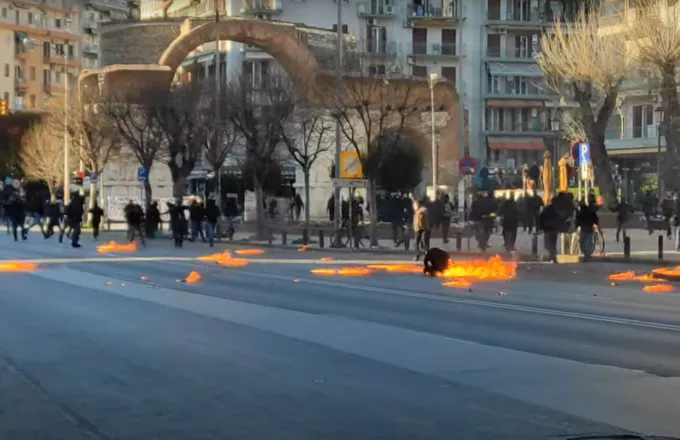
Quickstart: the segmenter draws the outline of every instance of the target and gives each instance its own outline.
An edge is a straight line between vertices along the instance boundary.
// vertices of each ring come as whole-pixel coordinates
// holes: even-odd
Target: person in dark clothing
[[[514,251],[517,237],[517,233],[519,225],[519,219],[520,215],[518,205],[512,196],[504,202],[501,209],[502,221],[502,231],[505,247],[508,253]]]
[[[194,242],[198,237],[200,235],[202,241],[206,242],[202,227],[203,220],[205,216],[205,209],[202,203],[197,200],[194,200],[189,207],[190,233],[190,237],[189,241]]]
[[[146,220],[146,233],[147,237],[151,238],[155,237],[157,231],[161,222],[161,216],[157,201],[153,201],[149,206],[147,210],[145,218]]]
[[[544,248],[548,253],[550,260],[557,265],[557,243],[559,231],[562,222],[558,211],[555,206],[554,200],[540,213],[538,226],[543,233],[544,237]]]
[[[434,277],[446,270],[449,265],[450,257],[449,253],[439,248],[431,248],[425,254],[423,262],[424,263],[423,274]]]
[[[584,202],[581,202],[576,217],[576,226],[580,228],[579,241],[581,251],[585,258],[590,258],[594,249],[594,232],[595,228],[599,223],[599,219],[595,210],[594,207],[586,205]]]
[[[451,202],[448,194],[443,194],[442,199],[442,221],[441,219],[442,227],[442,231],[443,243],[449,243],[449,232],[452,219],[455,208],[453,203]]]
[[[329,199],[327,203],[327,210],[326,210],[329,216],[329,221],[332,222],[334,221],[335,215],[334,217],[335,211],[335,198],[333,194]]]
[[[616,208],[617,218],[616,242],[620,242],[620,235],[622,231],[624,239],[627,235],[626,229],[626,225],[629,220],[630,214],[630,206],[626,199],[622,199]]]
[[[187,227],[187,223],[185,213],[185,208],[181,203],[181,201],[177,201],[176,204],[167,203],[168,211],[170,218],[170,227],[172,234],[175,248],[179,248],[183,247],[183,242]]]
[[[25,228],[25,206],[24,202],[18,194],[15,194],[11,196],[7,206],[8,215],[10,220],[13,237],[15,241],[18,241],[18,229],[21,229],[21,236],[22,240],[27,240],[27,232]]]
[[[295,221],[299,221],[302,210],[304,207],[304,203],[302,199],[299,194],[296,194],[293,203],[294,213],[295,217]]]
[[[93,208],[90,209],[89,212],[92,215],[91,219],[93,231],[93,236],[95,240],[99,237],[100,227],[101,222],[104,212],[101,207],[100,208],[95,200]]]
[[[142,226],[144,223],[144,213],[142,208],[140,205],[130,201],[125,209],[126,221],[128,225],[128,239],[131,243],[138,237],[140,241],[145,247],[145,241]]]
[[[47,239],[54,235],[54,228],[57,227],[61,229],[60,222],[62,216],[61,207],[57,200],[49,203],[46,209],[46,215],[48,220],[45,228],[43,232],[44,238]]]
[[[206,221],[205,228],[205,234],[207,237],[210,247],[213,247],[214,243],[214,235],[217,225],[218,220],[221,214],[221,213],[214,199],[209,199],[206,206],[205,211],[205,217]]]
[[[671,229],[672,220],[675,215],[675,204],[671,196],[667,193],[661,203],[661,209],[664,220],[667,236],[670,239],[672,236],[672,227]]]
[[[81,224],[84,212],[84,198],[77,194],[72,197],[71,201],[66,210],[66,217],[68,224],[71,229],[71,235],[70,233],[72,247],[77,248],[81,247],[79,241],[81,230]]]
[[[644,217],[645,217],[646,225],[649,235],[653,235],[653,218],[657,207],[658,201],[651,191],[647,191],[645,195],[642,199],[642,209]]]

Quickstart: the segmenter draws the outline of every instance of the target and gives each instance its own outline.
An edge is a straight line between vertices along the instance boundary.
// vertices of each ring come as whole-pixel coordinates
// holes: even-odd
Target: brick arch
[[[226,21],[204,23],[181,35],[172,42],[161,56],[158,64],[169,68],[174,73],[192,50],[203,44],[214,41],[218,36],[220,40],[228,40],[255,46],[272,55],[288,74],[292,78],[299,84],[308,84],[314,81],[314,76],[319,69],[317,61],[305,44],[298,38],[298,34],[293,26],[289,28],[283,27],[281,23],[273,24],[265,21],[243,20],[230,19]]]

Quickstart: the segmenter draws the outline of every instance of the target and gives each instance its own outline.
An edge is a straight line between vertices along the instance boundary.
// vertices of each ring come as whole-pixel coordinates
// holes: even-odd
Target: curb
[[[654,265],[667,267],[670,266],[680,266],[680,261],[676,261],[660,260],[657,258],[635,258],[627,259],[623,257],[611,257],[603,256],[601,257],[595,257],[591,258],[588,262],[604,263],[618,263],[630,265]]]

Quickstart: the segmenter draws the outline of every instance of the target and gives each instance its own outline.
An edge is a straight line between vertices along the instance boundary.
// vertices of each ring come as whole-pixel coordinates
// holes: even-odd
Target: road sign
[[[143,167],[139,167],[138,169],[137,178],[138,176],[138,181],[142,182],[148,180],[148,177],[149,173],[147,168]]]
[[[368,188],[368,180],[364,179],[333,179],[333,183],[334,187],[349,188],[357,189],[358,188]]]
[[[461,158],[459,162],[459,168],[460,172],[464,175],[473,175],[479,170],[479,166],[478,161],[474,158],[470,156],[466,156]]]
[[[341,152],[340,159],[340,177],[343,179],[363,179],[363,170],[360,158],[356,151],[347,151]]]
[[[89,179],[91,184],[96,184],[98,181],[99,177],[98,173],[94,173],[94,172],[89,174]]]
[[[591,155],[590,144],[585,142],[579,144],[579,166],[587,166],[591,165]]]
[[[579,166],[580,143],[580,142],[578,142],[574,144],[573,143],[571,151],[575,166]]]

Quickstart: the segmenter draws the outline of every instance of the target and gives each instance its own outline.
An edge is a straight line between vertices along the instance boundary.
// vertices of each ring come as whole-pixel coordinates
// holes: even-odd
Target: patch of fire
[[[387,272],[387,273],[422,274],[423,269],[421,265],[407,264],[374,264],[366,266],[368,269]]]
[[[437,276],[444,278],[462,279],[484,281],[505,281],[515,279],[517,272],[517,263],[513,261],[507,262],[497,255],[486,260],[477,260],[456,262],[451,260],[448,267]]]
[[[238,249],[240,250],[235,250],[234,252],[239,255],[250,256],[254,256],[261,255],[265,253],[264,250],[260,249]]]
[[[650,285],[644,286],[643,291],[647,293],[663,294],[667,293],[671,293],[675,291],[675,286],[668,284],[654,284]]]
[[[135,242],[130,243],[126,244],[120,244],[115,241],[111,241],[107,243],[97,247],[97,252],[100,253],[125,252],[133,252],[137,250],[137,246]]]
[[[637,274],[633,271],[627,271],[623,272],[611,274],[607,277],[608,281],[616,282],[617,281],[628,281],[651,282],[656,281],[656,279],[653,275],[647,274]]]
[[[20,262],[2,262],[0,265],[0,272],[32,272],[38,270],[38,265],[34,263]]]
[[[191,271],[187,277],[183,279],[177,281],[183,282],[189,284],[193,284],[198,282],[202,279],[201,275],[197,272],[195,271]]]
[[[460,288],[467,288],[472,287],[473,284],[468,280],[464,279],[454,279],[456,280],[447,281],[442,283],[443,287]]]
[[[204,256],[197,257],[197,260],[204,262],[208,262],[215,263],[223,267],[244,267],[248,265],[248,260],[244,259],[237,258],[233,258],[231,254],[227,251],[220,253],[216,253]]]
[[[651,271],[651,276],[655,279],[659,280],[674,281],[680,281],[680,265],[672,268],[661,268],[655,269]]]
[[[368,268],[364,267],[346,267],[344,268],[322,268],[312,269],[311,272],[312,274],[320,276],[340,276],[351,277],[368,276],[373,274],[373,271]]]

